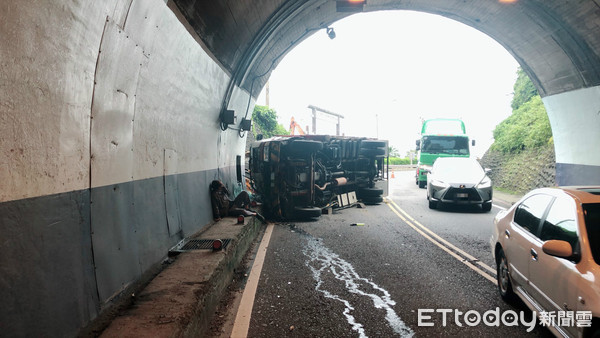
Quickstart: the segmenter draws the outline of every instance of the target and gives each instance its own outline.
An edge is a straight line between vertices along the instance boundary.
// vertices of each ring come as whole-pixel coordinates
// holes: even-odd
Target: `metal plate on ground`
[[[212,245],[216,239],[194,239],[186,240],[184,239],[176,245],[176,246],[169,250],[170,253],[176,253],[187,252],[195,250],[212,250],[213,246]],[[221,239],[223,244],[221,249],[225,249],[232,240],[233,239]]]

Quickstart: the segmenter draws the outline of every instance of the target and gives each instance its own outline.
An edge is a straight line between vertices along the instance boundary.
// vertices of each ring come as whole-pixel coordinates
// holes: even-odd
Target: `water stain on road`
[[[379,286],[371,281],[358,275],[353,266],[326,247],[317,239],[308,237],[308,241],[302,253],[308,258],[306,264],[310,269],[316,282],[315,289],[326,297],[341,302],[345,307],[343,313],[347,321],[352,327],[354,331],[358,332],[361,338],[367,337],[363,324],[359,323],[353,315],[354,307],[350,302],[326,287],[324,281],[332,278],[340,282],[348,292],[370,299],[375,309],[381,309],[385,311],[385,319],[394,332],[403,337],[410,337],[414,336],[414,331],[408,327],[396,313],[392,307],[397,303],[391,299],[389,292]]]

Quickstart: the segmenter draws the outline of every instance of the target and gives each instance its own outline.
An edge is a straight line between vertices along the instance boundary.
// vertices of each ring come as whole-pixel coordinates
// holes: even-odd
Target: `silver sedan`
[[[477,160],[471,158],[451,157],[444,157],[436,160],[427,175],[427,198],[429,202],[429,208],[433,209],[437,208],[438,203],[465,204],[481,204],[484,212],[490,212],[492,205],[492,195],[493,191],[491,179],[487,175],[489,169],[483,169]]]

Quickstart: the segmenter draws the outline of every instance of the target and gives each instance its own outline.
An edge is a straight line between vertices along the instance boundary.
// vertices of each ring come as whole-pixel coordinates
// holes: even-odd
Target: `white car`
[[[439,157],[434,163],[432,168],[427,171],[427,198],[430,209],[436,209],[439,203],[461,205],[469,205],[478,204],[482,206],[482,210],[486,212],[490,211],[492,207],[492,198],[493,192],[492,181],[487,175],[490,169],[483,169],[477,160],[472,158],[454,157]]]
[[[500,295],[505,300],[510,300],[517,296],[538,315],[552,313],[556,321],[549,329],[557,336],[576,337],[600,337],[600,187],[565,187],[563,188],[544,188],[531,191],[509,209],[501,212],[495,217],[494,231],[490,242],[493,255],[497,264],[497,278]]]

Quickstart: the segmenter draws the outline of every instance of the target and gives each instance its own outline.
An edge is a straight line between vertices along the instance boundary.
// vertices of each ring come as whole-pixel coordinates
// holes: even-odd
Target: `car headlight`
[[[492,182],[490,178],[489,177],[485,177],[479,184],[477,184],[476,188],[488,188],[492,186]]]
[[[439,188],[446,188],[450,186],[448,183],[442,181],[436,180],[435,179],[431,181],[431,185],[432,185]]]

